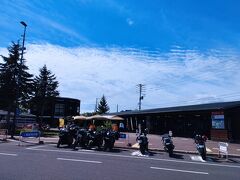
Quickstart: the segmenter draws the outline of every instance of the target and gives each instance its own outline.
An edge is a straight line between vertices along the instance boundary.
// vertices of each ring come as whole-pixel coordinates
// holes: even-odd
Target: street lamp
[[[21,83],[22,70],[23,60],[23,56],[25,48],[24,46],[25,42],[25,37],[27,24],[23,21],[20,22],[24,27],[23,39],[21,51],[20,65],[19,70],[19,74],[18,78],[19,76],[18,87],[17,100],[18,102],[18,98],[20,97],[20,89],[21,85],[22,81]],[[17,104],[17,108],[19,108],[19,105],[17,101],[18,106]]]
[[[19,22],[24,26],[24,31],[23,38],[22,49],[20,63],[20,75],[21,73],[22,66],[21,68],[22,65],[23,55],[25,49],[24,45],[25,41],[25,37],[27,24],[23,21]]]
[[[20,22],[24,27],[23,40],[22,44],[21,53],[20,61],[19,72],[17,82],[17,86],[16,101],[16,106],[15,113],[13,121],[13,126],[12,131],[11,138],[13,138],[13,135],[15,131],[16,121],[16,116],[18,116],[19,112],[19,101],[18,103],[20,96],[20,90],[21,82],[22,70],[23,60],[23,56],[25,48],[24,45],[25,41],[25,37],[27,24],[23,21]]]

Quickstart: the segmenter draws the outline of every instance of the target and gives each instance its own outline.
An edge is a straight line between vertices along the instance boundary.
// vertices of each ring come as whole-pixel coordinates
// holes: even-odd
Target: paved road
[[[119,179],[128,180],[136,179],[140,180],[173,179],[195,180],[199,179],[210,180],[216,179],[220,180],[233,179],[240,179],[240,159],[231,159],[227,161],[212,158],[208,158],[206,162],[196,155],[180,154],[176,154],[174,158],[169,158],[166,153],[159,153],[151,154],[148,156],[139,156],[138,152],[133,150],[121,150],[117,149],[113,152],[106,152],[90,150],[84,150],[72,151],[71,149],[63,148],[57,149],[55,144],[40,145],[40,146],[33,145],[17,146],[16,142],[9,143],[0,143],[0,180],[14,180],[12,179],[25,180],[32,179],[36,180],[55,179],[59,180],[64,179],[85,179],[94,180],[98,179],[105,180],[112,180]]]

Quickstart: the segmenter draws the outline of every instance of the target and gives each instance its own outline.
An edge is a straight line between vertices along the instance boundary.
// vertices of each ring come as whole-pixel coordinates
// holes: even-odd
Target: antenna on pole
[[[95,112],[97,112],[98,108],[98,100],[101,98],[96,98],[95,108]]]

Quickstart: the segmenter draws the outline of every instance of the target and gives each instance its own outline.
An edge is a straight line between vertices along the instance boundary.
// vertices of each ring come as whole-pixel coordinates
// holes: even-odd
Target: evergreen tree
[[[35,106],[35,107],[37,111],[37,117],[42,116],[44,112],[44,107],[47,100],[48,99],[54,97],[59,96],[59,93],[57,89],[59,84],[57,80],[56,79],[55,74],[51,74],[53,73],[49,70],[48,70],[46,65],[44,65],[40,70],[40,74],[34,78],[34,89],[33,94],[32,105]],[[42,123],[42,120],[40,120],[40,123]]]
[[[11,110],[14,113],[17,107],[21,108],[19,110],[23,111],[24,109],[28,108],[28,102],[30,98],[32,89],[32,79],[33,75],[32,75],[27,72],[28,68],[25,64],[25,59],[22,59],[22,64],[21,61],[21,48],[22,48],[19,44],[19,42],[14,44],[14,41],[10,47],[8,47],[9,54],[8,57],[2,56],[3,61],[0,65],[0,85],[1,107],[2,107],[8,111],[8,116],[7,120],[9,125],[10,114]],[[15,127],[15,121],[13,124],[13,131]]]
[[[97,113],[100,114],[104,114],[108,112],[110,108],[109,107],[106,100],[105,96],[103,95],[98,105],[97,109]]]

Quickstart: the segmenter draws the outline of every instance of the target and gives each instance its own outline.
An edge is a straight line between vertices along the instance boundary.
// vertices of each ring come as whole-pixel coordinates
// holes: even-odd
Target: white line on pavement
[[[91,161],[87,160],[73,159],[59,158],[56,159],[59,160],[68,161],[81,162],[90,163],[94,163],[99,164],[103,162],[97,161]]]
[[[19,156],[17,154],[13,154],[5,153],[0,153],[0,155],[11,156]]]
[[[238,151],[240,151],[240,149],[235,149]]]
[[[40,146],[36,146],[27,148],[25,149],[32,150],[39,148],[46,147],[48,145],[42,145]]]
[[[192,171],[185,170],[173,169],[165,168],[153,167],[149,167],[152,169],[162,170],[169,171],[183,172],[186,173],[201,174],[207,175],[210,174],[206,172]]]
[[[180,160],[164,159],[157,158],[143,157],[134,156],[124,155],[111,154],[101,153],[88,152],[76,151],[61,150],[41,149],[29,149],[31,150],[47,152],[52,152],[69,153],[84,154],[101,156],[118,157],[129,158],[136,159],[153,160],[158,161],[173,162],[177,163],[194,164],[203,165],[212,166],[223,167],[236,168],[240,168],[240,166],[231,165],[221,164],[216,164],[203,162],[199,162],[187,161]]]

